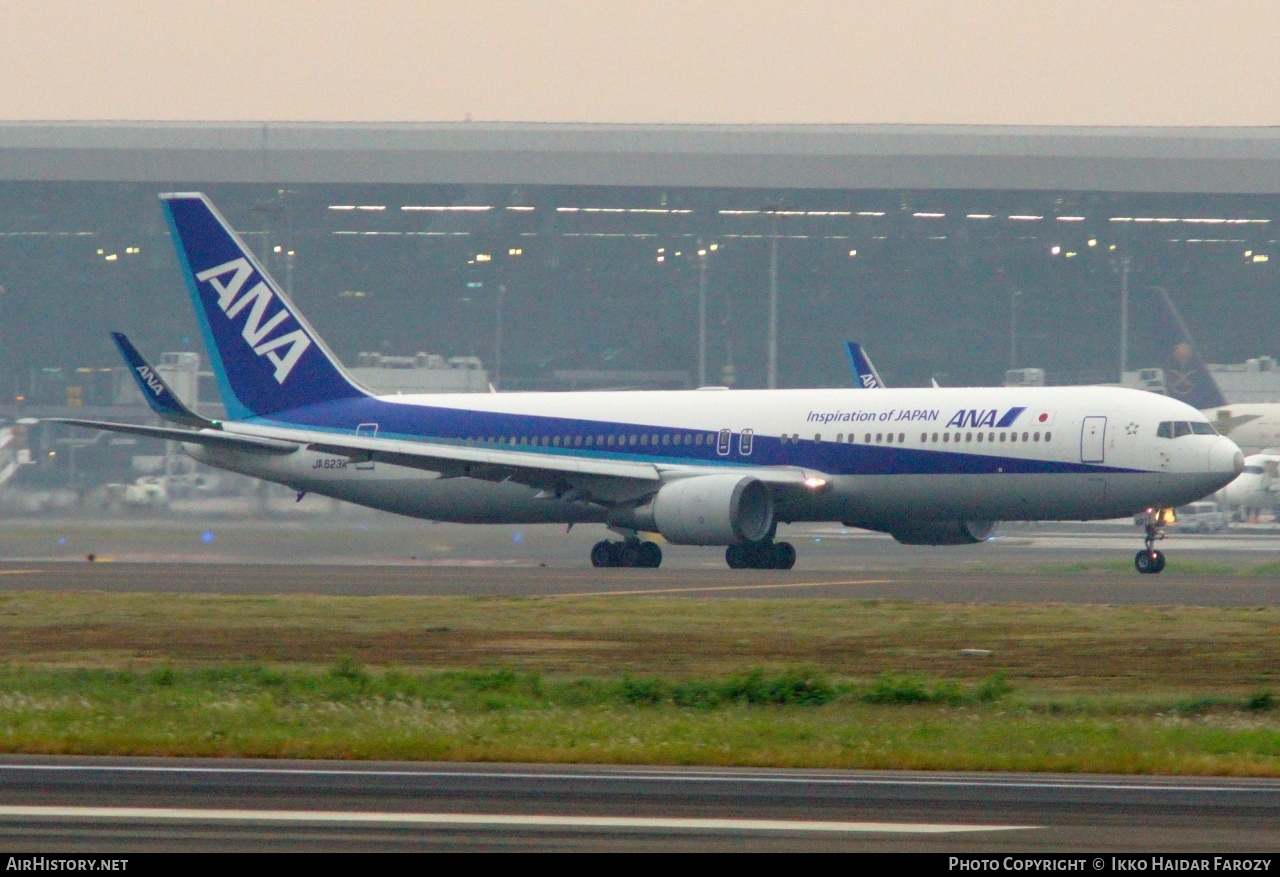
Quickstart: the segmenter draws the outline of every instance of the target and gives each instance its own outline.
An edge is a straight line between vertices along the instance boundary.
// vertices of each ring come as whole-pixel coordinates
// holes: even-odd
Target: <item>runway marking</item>
[[[873,580],[858,580],[747,585],[709,586],[693,587],[583,592],[572,592],[541,595],[550,598],[573,597],[649,595],[654,594],[731,591],[784,589],[891,583],[895,580],[881,579]]]
[[[1140,781],[1132,782],[1066,778],[993,779],[962,777],[837,776],[799,773],[737,773],[695,769],[676,771],[649,770],[587,773],[479,770],[436,770],[202,766],[154,765],[32,764],[0,764],[0,771],[140,773],[208,775],[217,774],[346,777],[380,777],[438,779],[494,779],[611,782],[682,782],[854,786],[1033,789],[1104,791],[1134,791],[1238,793],[1242,792],[1275,794],[1280,788],[1277,781],[1255,780],[1255,785],[1166,784]]]
[[[30,574],[39,573],[43,571],[39,569],[19,569],[15,570],[0,570],[0,575],[9,575]]]
[[[514,827],[664,829],[690,831],[721,830],[733,831],[926,834],[1027,830],[1039,826],[929,823],[855,822],[714,818],[686,818],[496,814],[220,809],[47,806],[0,806],[0,818],[122,819],[140,821],[268,822],[305,823],[348,823],[414,825],[452,825],[486,827]]]

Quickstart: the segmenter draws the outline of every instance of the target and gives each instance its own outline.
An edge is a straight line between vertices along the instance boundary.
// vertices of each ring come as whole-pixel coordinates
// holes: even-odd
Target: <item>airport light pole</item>
[[[698,290],[698,387],[707,386],[707,325],[706,306],[707,284],[707,251],[699,238],[698,243],[699,273]]]
[[[492,385],[496,388],[500,386],[502,362],[503,328],[503,309],[506,290],[505,284],[499,284],[495,312],[495,335]]]
[[[777,346],[778,314],[777,258],[778,248],[778,209],[775,205],[771,210],[773,226],[770,241],[769,296],[767,358],[767,388],[777,389],[778,353]]]
[[[1120,371],[1119,380],[1123,385],[1125,373],[1127,369],[1129,304],[1128,295],[1128,280],[1130,268],[1130,257],[1126,255],[1121,258],[1120,313],[1120,340],[1119,357]]]
[[[1009,368],[1012,370],[1017,368],[1018,355],[1017,346],[1017,301],[1021,294],[1020,289],[1015,288],[1010,291],[1010,345]]]

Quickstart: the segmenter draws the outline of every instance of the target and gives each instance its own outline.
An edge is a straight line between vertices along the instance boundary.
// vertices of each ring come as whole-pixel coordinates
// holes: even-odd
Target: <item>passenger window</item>
[[[1024,432],[1023,434],[1022,432],[1022,438],[1021,440],[1026,443],[1029,439],[1029,434],[1028,432]]]
[[[936,443],[938,440],[938,434],[934,433],[933,435],[932,433],[932,441]]]
[[[921,443],[926,443],[928,439],[928,434],[926,433],[922,433],[920,439]]]
[[[647,434],[642,434],[640,437],[640,445],[648,445],[648,438],[649,438]]]
[[[871,443],[871,433],[866,433],[864,439],[864,443]]]
[[[977,436],[977,440],[978,442],[982,442],[984,441],[984,437],[982,433],[978,433]]]
[[[898,442],[901,443],[905,441],[905,433],[899,433],[898,436]]]
[[[666,446],[670,445],[671,441],[669,440],[671,439],[670,434],[663,434],[662,439],[662,445]]]
[[[965,441],[970,443],[973,439],[973,434],[968,432],[965,436]]]
[[[949,443],[950,434],[948,433],[942,433],[942,443]]]
[[[1040,434],[1039,432],[1035,432],[1033,436],[1033,440],[1036,442],[1040,442]]]
[[[892,443],[894,440],[894,434],[890,433],[886,435],[886,443]]]
[[[1051,440],[1051,436],[1052,436],[1051,432],[1046,432],[1045,435],[1044,440],[1047,442]]]
[[[717,448],[717,453],[722,456],[729,455],[731,448],[731,430],[727,429],[722,429],[719,433]]]
[[[814,441],[816,442],[821,442],[821,434],[819,433],[814,435]]]
[[[1007,434],[1003,432],[1002,431],[999,435],[999,441],[1003,443],[1007,440]]]
[[[749,429],[745,429],[741,431],[739,438],[739,454],[746,457],[752,453],[753,445],[753,430]]]
[[[883,441],[883,434],[881,433],[877,433],[875,439],[876,443],[882,443]]]
[[[703,434],[700,433],[696,435],[696,445],[701,446],[704,438]]]
[[[844,439],[844,433],[838,433],[836,439],[836,443],[843,443]]]

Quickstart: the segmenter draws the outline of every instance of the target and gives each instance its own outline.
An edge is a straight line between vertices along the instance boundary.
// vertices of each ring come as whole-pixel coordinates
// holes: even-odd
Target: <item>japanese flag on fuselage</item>
[[[1033,411],[1029,421],[1032,427],[1047,427],[1052,426],[1054,419],[1055,411]]]

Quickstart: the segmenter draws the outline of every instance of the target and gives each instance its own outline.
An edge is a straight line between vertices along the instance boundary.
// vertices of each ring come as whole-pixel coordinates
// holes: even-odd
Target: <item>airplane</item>
[[[1244,463],[1238,448],[1195,409],[1172,398],[1125,388],[1013,388],[725,390],[375,395],[352,380],[321,338],[207,197],[197,192],[159,195],[228,418],[210,421],[189,410],[123,336],[115,338],[153,411],[173,426],[147,426],[67,418],[49,419],[74,426],[178,441],[189,455],[212,466],[382,510],[431,520],[478,523],[603,523],[622,540],[596,542],[589,555],[593,566],[658,567],[663,550],[641,534],[658,533],[671,545],[723,545],[730,568],[792,568],[797,551],[775,537],[778,523],[833,522],[885,532],[906,545],[952,545],[985,542],[997,520],[1089,520],[1164,509],[1201,498],[1233,480]],[[1164,567],[1158,514],[1149,514],[1144,547],[1134,558],[1140,573],[1159,573]]]
[[[1155,287],[1164,307],[1155,310],[1156,330],[1166,342],[1166,353],[1163,369],[1166,394],[1191,405],[1204,413],[1224,435],[1228,435],[1247,454],[1254,454],[1269,448],[1280,447],[1280,403],[1228,403],[1215,379],[1208,370],[1188,329],[1167,292],[1162,287]]]
[[[1242,520],[1254,522],[1261,511],[1274,509],[1280,496],[1280,453],[1259,453],[1245,457],[1242,473],[1234,480],[1220,491],[1216,498],[1227,508],[1237,512]]]

